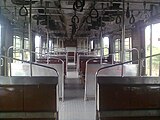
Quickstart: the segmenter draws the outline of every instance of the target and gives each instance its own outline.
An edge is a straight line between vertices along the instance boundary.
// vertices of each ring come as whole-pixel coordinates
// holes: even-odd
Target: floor
[[[59,105],[59,120],[95,120],[96,111],[95,106],[95,100],[92,100],[84,101],[84,88],[82,84],[80,82],[79,78],[75,76],[76,72],[76,70],[74,74],[74,71],[70,71],[72,72],[67,74],[69,74],[69,76],[65,81],[65,98],[64,102],[60,102]],[[76,77],[73,77],[74,76]]]

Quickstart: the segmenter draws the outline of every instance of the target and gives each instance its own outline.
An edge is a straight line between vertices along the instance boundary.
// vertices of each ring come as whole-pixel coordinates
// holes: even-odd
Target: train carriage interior
[[[160,0],[0,0],[0,120],[160,120]]]

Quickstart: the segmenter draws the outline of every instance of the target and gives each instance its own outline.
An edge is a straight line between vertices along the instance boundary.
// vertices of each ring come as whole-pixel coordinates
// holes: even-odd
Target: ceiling
[[[42,34],[46,34],[48,31],[52,37],[57,37],[64,38],[69,40],[78,37],[86,37],[93,34],[93,33],[102,31],[106,34],[118,29],[122,29],[123,17],[122,18],[123,12],[123,5],[122,0],[32,0],[32,5],[30,6],[30,0],[1,0],[0,2],[1,8],[1,12],[5,17],[9,19],[14,26],[15,30],[23,31],[27,31],[28,27],[27,25],[31,20],[32,26],[32,31],[38,33]],[[155,15],[160,14],[160,0],[125,0],[125,15],[124,20],[125,18],[125,24],[127,28],[133,27],[135,23],[141,20],[147,21]],[[25,15],[24,8],[22,9],[21,14],[25,16],[21,16],[19,15],[19,11],[23,5],[23,3],[29,13]],[[73,4],[75,4],[75,8],[73,11]],[[31,17],[30,14],[30,9],[31,11]]]

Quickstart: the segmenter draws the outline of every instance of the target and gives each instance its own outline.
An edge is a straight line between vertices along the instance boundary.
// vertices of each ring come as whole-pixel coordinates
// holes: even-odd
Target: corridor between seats
[[[61,102],[60,100],[59,107],[59,120],[95,120],[96,111],[95,104],[95,100],[92,100],[84,101],[84,88],[82,84],[80,82],[79,78],[74,78],[71,76],[75,76],[76,72],[77,71],[73,71],[71,72],[70,72],[68,77],[65,81],[65,95],[64,102]]]

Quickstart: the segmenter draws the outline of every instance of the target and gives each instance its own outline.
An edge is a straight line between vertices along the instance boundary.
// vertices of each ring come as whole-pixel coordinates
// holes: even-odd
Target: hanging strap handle
[[[131,13],[131,19],[130,17],[129,22],[130,24],[134,24],[135,22],[135,18],[133,14],[133,11],[131,11],[132,15]]]
[[[39,26],[39,14],[37,14],[37,26]]]
[[[121,22],[121,16],[119,14],[119,9],[117,12],[116,22],[115,20],[116,24],[120,24]]]
[[[129,3],[127,3],[127,7],[126,14],[126,18],[130,18],[130,12],[129,7]]]
[[[116,24],[120,24],[121,22],[121,17],[118,15],[116,18]]]
[[[97,10],[98,9],[93,8],[92,10],[91,8],[90,14],[89,14],[91,18],[98,18],[99,14]],[[94,12],[97,14],[93,15],[93,13]]]
[[[94,1],[93,8],[91,10],[89,14],[90,17],[93,18],[98,18],[99,16],[98,10],[96,9],[95,8],[96,3],[95,0]],[[95,13],[95,15],[92,14]]]
[[[19,10],[19,15],[22,16],[28,16],[28,11],[26,7],[24,5],[23,3],[23,5]],[[23,12],[24,10],[24,14]]]
[[[76,0],[75,3],[76,3],[76,7],[79,8],[80,8],[85,6],[85,0]]]
[[[144,1],[143,4],[144,8],[144,12],[146,12],[146,1]]]
[[[92,18],[89,16],[87,16],[86,19],[86,23],[88,24],[92,24]]]
[[[71,22],[74,23],[79,23],[79,19],[77,15],[76,14],[72,17]]]
[[[73,22],[72,27],[72,35],[74,35],[75,34],[77,29],[78,29],[78,27],[75,22],[74,24]]]
[[[73,5],[73,9],[74,11],[78,11],[78,9],[81,13],[83,10],[83,8],[85,4],[85,0],[81,1],[82,0],[76,0]]]

